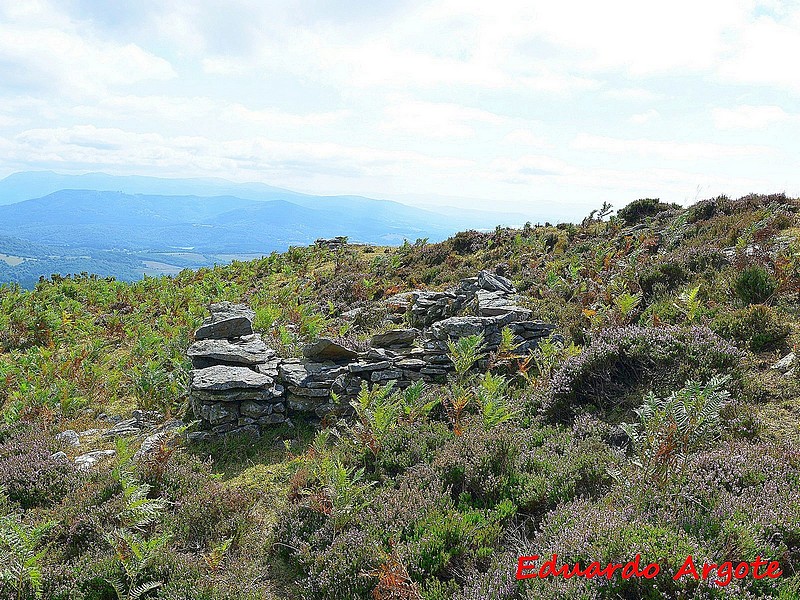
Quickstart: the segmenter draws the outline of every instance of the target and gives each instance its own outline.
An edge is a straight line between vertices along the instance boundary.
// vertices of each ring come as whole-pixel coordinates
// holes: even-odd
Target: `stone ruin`
[[[195,416],[201,420],[201,430],[190,434],[191,439],[207,439],[230,433],[258,435],[264,427],[290,422],[290,417],[339,415],[348,412],[350,400],[357,395],[363,383],[382,385],[394,380],[396,387],[404,388],[419,380],[442,384],[453,367],[448,355],[448,341],[480,333],[484,335],[484,350],[490,353],[497,350],[501,341],[501,330],[507,326],[513,332],[518,354],[526,354],[551,333],[555,325],[531,320],[531,311],[518,305],[516,290],[507,278],[482,270],[478,276],[466,279],[448,291],[414,291],[396,295],[384,301],[392,323],[408,321],[412,328],[391,329],[373,336],[366,351],[358,352],[325,337],[303,347],[303,358],[281,358],[252,329],[254,314],[246,305],[223,302],[210,305],[211,315],[195,333],[195,341],[187,351],[193,366],[190,376],[190,403]]]

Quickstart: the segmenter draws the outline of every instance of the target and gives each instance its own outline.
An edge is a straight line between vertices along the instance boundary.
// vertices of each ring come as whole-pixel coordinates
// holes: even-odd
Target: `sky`
[[[236,181],[257,181],[314,194],[358,194],[413,203],[523,212],[535,218],[555,216],[579,218],[606,201],[618,208],[639,197],[654,197],[683,204],[722,194],[736,197],[750,192],[800,194],[800,1],[674,0],[670,2],[541,0],[390,2],[385,0],[209,1],[0,0],[0,177],[22,170],[92,171],[174,177],[220,177]]]

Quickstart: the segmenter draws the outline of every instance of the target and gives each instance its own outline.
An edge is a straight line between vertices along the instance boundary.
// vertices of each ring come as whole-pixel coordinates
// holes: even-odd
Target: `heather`
[[[522,228],[463,232],[443,242],[409,241],[398,247],[316,246],[130,284],[86,275],[44,279],[32,291],[0,286],[0,558],[0,598],[306,599],[791,598],[798,596],[800,556],[800,388],[797,364],[772,368],[798,344],[800,276],[798,201],[779,195],[712,198],[684,209],[652,199],[638,200],[615,215],[601,209],[577,224],[528,224]],[[414,315],[396,311],[397,295],[416,289],[445,289],[485,268],[513,281],[522,306],[557,329],[531,353],[519,353],[507,339],[489,353],[482,338],[468,335],[447,346],[453,369],[439,381],[401,389],[379,382],[365,387],[339,417],[295,419],[255,438],[233,437],[199,443],[186,440],[196,426],[187,405],[188,347],[211,302],[244,302],[255,311],[254,327],[281,356],[299,356],[303,345],[323,335],[361,349],[373,334],[408,325]],[[637,554],[662,566],[655,580],[514,579],[518,556],[555,554],[565,563],[629,561]],[[757,556],[779,561],[785,574],[781,579],[735,579],[725,586],[670,576],[690,553],[699,561],[753,561]],[[181,419],[144,458],[134,458],[144,436],[134,432],[104,433],[135,410],[154,412],[158,424]],[[103,450],[114,453],[87,469],[75,464],[76,455]],[[77,445],[56,433],[78,431]]]

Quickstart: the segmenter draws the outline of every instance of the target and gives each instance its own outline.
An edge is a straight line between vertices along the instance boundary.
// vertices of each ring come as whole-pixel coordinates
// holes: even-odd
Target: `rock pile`
[[[417,291],[391,298],[392,306],[404,306],[406,317],[414,327],[389,330],[373,336],[367,349],[359,352],[327,338],[321,338],[303,348],[303,358],[280,358],[252,329],[253,313],[246,306],[221,303],[211,305],[211,315],[198,330],[195,343],[187,350],[194,367],[190,380],[190,400],[195,415],[201,419],[205,430],[192,434],[197,440],[228,432],[258,434],[262,427],[289,421],[289,414],[300,413],[313,414],[319,417],[347,412],[350,401],[364,385],[383,384],[393,380],[400,389],[420,380],[443,383],[452,367],[448,354],[448,341],[479,333],[484,334],[484,351],[495,352],[500,344],[504,326],[512,331],[518,354],[525,354],[551,333],[553,325],[530,320],[531,311],[518,305],[516,290],[508,279],[483,270],[478,276],[463,280],[456,288],[441,292]]]
[[[276,382],[278,361],[274,353],[252,329],[253,312],[245,306],[224,302],[210,305],[211,317],[205,320],[195,335],[196,341],[187,351],[194,368],[190,375],[190,401],[194,414],[208,426],[214,435],[233,432],[258,434],[261,426],[284,422],[287,418],[283,386]]]

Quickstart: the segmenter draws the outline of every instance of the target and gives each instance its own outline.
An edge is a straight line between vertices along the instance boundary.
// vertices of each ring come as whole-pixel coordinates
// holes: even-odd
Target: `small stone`
[[[257,419],[263,416],[271,414],[274,409],[274,404],[256,402],[254,401],[246,401],[241,403],[240,408],[240,415]]]
[[[73,430],[65,430],[55,436],[55,439],[69,446],[80,446],[80,438],[77,432]]]
[[[356,362],[348,364],[348,368],[351,373],[362,373],[389,368],[392,364],[388,361],[379,361],[377,362]]]
[[[103,459],[113,456],[116,454],[115,450],[99,450],[91,452],[76,457],[74,461],[79,470],[88,470]]]
[[[386,369],[388,370],[372,372],[370,380],[374,382],[380,381],[384,381],[400,379],[403,375],[403,372],[401,370],[393,369]]]
[[[215,425],[236,421],[239,416],[239,411],[237,406],[232,403],[217,403],[211,406],[208,416],[208,420],[210,424]]]
[[[67,455],[66,453],[62,451],[57,451],[59,452],[56,452],[51,455],[51,459],[56,460],[54,461],[64,462],[69,460]]]
[[[207,318],[195,334],[195,340],[210,339],[225,339],[246,336],[253,333],[252,322],[256,314],[245,305],[223,302],[210,305],[211,317]]]
[[[788,370],[793,366],[796,361],[796,356],[794,352],[791,352],[771,366],[772,369],[784,372]]]
[[[323,360],[329,360],[338,361],[351,360],[357,357],[357,352],[342,345],[328,338],[321,338],[315,342],[307,345],[303,349],[303,355],[309,358]]]
[[[371,345],[375,347],[387,348],[394,346],[411,346],[419,333],[417,329],[395,329],[371,336]]]

